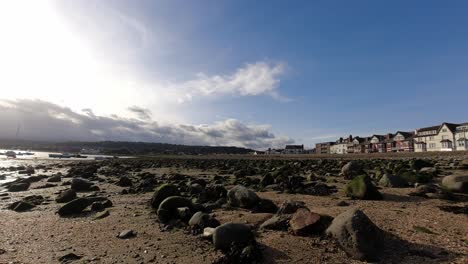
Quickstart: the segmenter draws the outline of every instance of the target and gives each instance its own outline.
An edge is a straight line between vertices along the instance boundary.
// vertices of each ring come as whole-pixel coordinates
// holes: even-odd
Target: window
[[[447,129],[445,128],[441,130],[443,131],[441,132],[447,132]]]
[[[436,144],[434,143],[430,143],[429,146],[429,148],[433,149],[436,148]]]
[[[445,148],[452,148],[452,142],[446,141],[447,142],[442,142],[442,147]]]
[[[463,147],[465,146],[465,141],[458,141],[458,146]]]
[[[430,136],[429,139],[429,140],[433,141],[431,140],[434,140],[434,136]]]

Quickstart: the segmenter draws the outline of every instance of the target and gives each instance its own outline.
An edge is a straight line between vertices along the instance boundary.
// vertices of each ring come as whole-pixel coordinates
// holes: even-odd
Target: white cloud
[[[180,83],[174,83],[170,84],[170,89],[177,97],[178,102],[190,101],[194,98],[205,97],[227,96],[228,95],[247,96],[268,95],[280,100],[289,100],[280,95],[277,89],[280,83],[280,78],[285,72],[285,63],[279,63],[273,64],[262,61],[253,63],[249,63],[242,67],[237,69],[233,74],[227,75],[214,75],[210,76],[200,72],[195,79]]]
[[[106,140],[127,141],[137,141],[171,143],[193,145],[208,145],[237,146],[258,149],[262,149],[270,147],[282,147],[295,141],[287,137],[277,137],[271,131],[271,127],[267,125],[258,125],[246,124],[234,119],[228,119],[207,125],[169,124],[162,125],[149,119],[146,120],[120,117],[115,115],[109,117],[95,115],[91,109],[83,109],[83,114],[74,111],[69,108],[60,106],[49,102],[37,100],[0,100],[0,135],[4,138],[15,138],[18,126],[22,127],[18,138],[22,139],[62,141],[69,140],[94,141]],[[138,113],[149,114],[145,109],[138,107],[131,107]]]

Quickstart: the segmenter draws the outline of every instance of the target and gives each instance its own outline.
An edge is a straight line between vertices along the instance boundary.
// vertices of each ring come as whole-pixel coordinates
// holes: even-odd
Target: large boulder
[[[267,220],[263,223],[260,225],[260,229],[276,230],[285,231],[288,229],[289,225],[290,215],[274,215],[273,217]]]
[[[55,175],[54,175],[47,179],[47,182],[60,182],[62,179],[61,175],[59,174]]]
[[[453,192],[462,193],[468,193],[468,175],[451,175],[449,176],[445,176],[442,180],[442,186],[448,190]]]
[[[172,196],[165,199],[161,202],[157,211],[157,214],[160,221],[164,223],[167,222],[172,219],[176,219],[180,217],[179,216],[178,208],[187,208],[192,211],[194,207],[192,202],[188,199],[184,197],[178,196]]]
[[[305,208],[299,208],[293,215],[289,222],[292,232],[296,235],[305,236],[314,233],[319,233],[321,225],[320,224],[321,217],[319,214],[312,212]]]
[[[362,175],[355,178],[345,187],[345,191],[347,196],[355,199],[368,200],[380,200],[383,198],[381,194],[372,182],[370,178],[366,175]]]
[[[71,201],[75,199],[76,199],[77,195],[75,191],[71,189],[68,189],[58,194],[55,200],[58,203],[66,203]]]
[[[256,206],[260,200],[256,193],[252,191],[241,185],[237,185],[230,189],[227,194],[228,200],[228,204],[233,207],[239,207],[248,209],[252,208]]]
[[[92,186],[93,186],[93,183],[88,180],[80,178],[73,178],[71,184],[71,189],[72,189],[77,192],[83,192],[90,191]]]
[[[67,216],[80,213],[87,207],[92,203],[92,201],[86,198],[78,198],[76,199],[71,201],[67,203],[60,208],[57,213],[61,216]]]
[[[384,236],[383,231],[379,228],[361,211],[357,209],[351,209],[337,216],[332,222],[326,231],[327,234],[337,240],[337,241],[347,254],[355,259],[369,261],[373,261],[378,260],[383,250],[384,242]]]
[[[215,248],[225,250],[229,249],[232,243],[248,244],[250,242],[254,240],[254,235],[250,227],[244,224],[232,223],[227,223],[217,227],[214,231],[213,236],[213,241]]]
[[[164,184],[160,186],[159,186],[154,193],[151,200],[151,206],[156,209],[158,209],[161,202],[165,199],[171,196],[178,196],[179,192],[176,186],[171,184]]]
[[[357,176],[363,173],[363,172],[362,168],[358,162],[354,161],[350,161],[342,167],[341,172],[345,179],[352,179]]]
[[[387,187],[399,188],[406,187],[408,186],[408,182],[403,178],[397,175],[385,174],[380,178],[380,179],[378,183],[380,186]]]

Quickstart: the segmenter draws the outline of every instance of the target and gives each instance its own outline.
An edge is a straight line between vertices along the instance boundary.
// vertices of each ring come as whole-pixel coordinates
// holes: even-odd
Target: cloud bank
[[[16,138],[17,128],[20,127],[19,139],[63,141],[69,140],[92,141],[112,140],[117,141],[138,141],[196,145],[229,146],[237,146],[258,149],[283,146],[295,142],[287,137],[277,137],[271,131],[271,127],[267,125],[256,125],[246,124],[234,119],[229,119],[211,124],[205,125],[175,124],[160,124],[150,119],[151,113],[146,109],[135,106],[128,108],[139,118],[126,118],[114,115],[110,116],[96,116],[91,109],[83,109],[81,114],[68,108],[44,101],[22,99],[24,100],[0,100],[0,137],[5,138]]]

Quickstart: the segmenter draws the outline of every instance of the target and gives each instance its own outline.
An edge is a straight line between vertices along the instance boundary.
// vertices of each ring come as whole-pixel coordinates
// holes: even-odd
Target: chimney
[[[339,139],[339,143],[342,143],[343,142],[343,138],[341,136]]]
[[[349,141],[351,142],[353,139],[352,135],[349,135]]]

